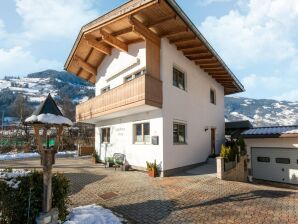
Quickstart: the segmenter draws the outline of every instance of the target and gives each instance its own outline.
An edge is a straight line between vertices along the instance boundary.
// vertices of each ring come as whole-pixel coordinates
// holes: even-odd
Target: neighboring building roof
[[[225,122],[225,128],[228,129],[248,129],[253,128],[253,125],[249,122],[251,121],[246,120],[242,120],[244,121],[235,121]]]
[[[240,137],[242,132],[251,128],[253,128],[252,124],[248,120],[245,120],[241,121],[237,121],[225,122],[225,134],[227,135],[231,135],[232,138],[238,138]]]
[[[173,44],[190,60],[196,63],[202,69],[218,82],[224,86],[225,94],[230,94],[245,91],[243,86],[199,31],[174,0],[133,0],[126,3],[89,23],[82,27],[65,65],[66,70],[75,74],[88,81],[95,83],[96,79],[96,70],[106,56],[110,54],[112,48],[116,45],[125,50],[129,44],[144,41],[145,37],[159,37],[157,38],[167,37],[171,44]]]
[[[289,137],[298,137],[298,125],[295,125],[291,126],[282,126],[266,127],[262,127],[252,128],[243,132],[241,135],[244,138],[270,138]]]

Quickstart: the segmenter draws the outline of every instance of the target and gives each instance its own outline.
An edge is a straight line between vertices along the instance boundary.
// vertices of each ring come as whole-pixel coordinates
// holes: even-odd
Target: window
[[[124,78],[124,81],[127,82],[139,77],[140,77],[140,76],[145,74],[145,69],[142,70],[138,72],[128,76]]]
[[[102,138],[101,138],[103,143],[110,143],[110,128],[102,128],[101,130]]]
[[[176,144],[186,144],[186,125],[181,123],[174,123],[173,126],[173,143]]]
[[[270,158],[268,157],[257,157],[257,161],[259,162],[263,162],[268,163],[270,162]]]
[[[210,89],[210,103],[214,104],[215,106],[216,102],[216,95],[215,90],[211,89]]]
[[[173,85],[183,90],[185,90],[185,74],[174,67],[173,68]]]
[[[102,94],[110,90],[110,86],[107,86],[101,89],[101,94]]]
[[[135,135],[134,139],[135,143],[141,143],[146,144],[150,143],[150,123],[139,123],[134,125],[134,131]]]
[[[290,159],[288,158],[276,158],[276,163],[289,164],[290,164]]]

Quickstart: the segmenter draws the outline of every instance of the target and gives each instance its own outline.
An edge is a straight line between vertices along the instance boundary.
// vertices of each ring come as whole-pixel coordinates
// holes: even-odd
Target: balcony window
[[[137,72],[131,75],[125,77],[125,82],[127,82],[139,77],[140,77],[140,76],[145,74],[145,69],[142,70]]]
[[[135,135],[134,138],[135,143],[148,144],[150,143],[150,123],[140,123],[138,124],[134,124],[134,130]]]
[[[173,68],[173,86],[175,86],[179,88],[180,89],[185,90],[185,74],[174,67]]]
[[[186,144],[186,124],[180,123],[174,123],[173,126],[173,143],[176,144]]]
[[[110,143],[110,128],[102,128],[101,131],[102,136],[101,134],[102,139],[101,137],[103,143]]]
[[[215,106],[216,102],[216,95],[215,90],[211,89],[210,89],[210,103],[214,104]]]
[[[109,91],[110,90],[110,86],[107,86],[101,89],[101,94],[102,94]]]

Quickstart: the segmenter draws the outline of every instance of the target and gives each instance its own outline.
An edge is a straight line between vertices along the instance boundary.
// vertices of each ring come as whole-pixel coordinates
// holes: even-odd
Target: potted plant
[[[99,158],[95,150],[92,154],[92,162],[95,164],[99,162]]]
[[[156,161],[155,159],[153,163],[148,162],[148,161],[146,162],[147,166],[148,175],[151,177],[156,177],[157,175],[157,166]]]
[[[113,167],[114,163],[114,161],[113,157],[107,157],[106,159],[106,163],[107,167]]]

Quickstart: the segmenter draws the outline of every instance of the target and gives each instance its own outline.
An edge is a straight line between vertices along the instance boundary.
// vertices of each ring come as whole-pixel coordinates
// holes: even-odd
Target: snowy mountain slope
[[[37,106],[40,102],[44,100],[46,96],[50,93],[58,102],[62,101],[61,97],[68,97],[72,102],[76,104],[82,101],[86,100],[90,97],[94,96],[94,87],[85,81],[67,72],[61,71],[63,72],[52,70],[47,70],[41,72],[30,74],[25,77],[17,78],[19,77],[5,77],[4,79],[0,79],[0,110],[6,110],[6,116],[8,116],[12,113],[9,109],[10,107],[16,99],[18,94],[24,96],[29,103],[33,107]]]
[[[280,101],[265,99],[257,99],[230,97],[225,97],[225,119],[229,121],[242,120],[247,120],[251,121],[254,126],[262,126],[285,125],[291,125],[298,124],[298,102]]]

